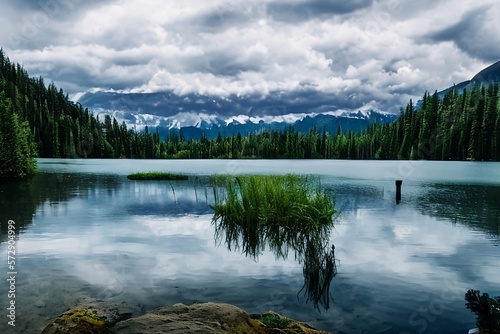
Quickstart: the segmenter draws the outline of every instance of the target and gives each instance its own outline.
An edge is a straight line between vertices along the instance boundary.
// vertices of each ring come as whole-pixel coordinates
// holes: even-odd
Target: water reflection
[[[127,190],[133,192],[132,196],[139,199],[135,202],[127,203],[126,209],[128,214],[137,216],[150,214],[170,216],[191,214],[192,215],[199,215],[212,213],[209,203],[213,202],[213,197],[212,192],[208,191],[207,184],[207,178],[193,177],[186,181],[125,181],[130,185]]]
[[[57,216],[61,210],[64,210],[66,203],[71,199],[80,196],[86,196],[92,194],[96,194],[106,189],[108,196],[113,196],[117,189],[120,181],[118,176],[110,175],[103,175],[99,176],[91,175],[60,174],[40,173],[32,178],[24,180],[8,181],[0,183],[0,219],[1,225],[0,242],[5,241],[7,224],[2,224],[10,220],[14,220],[19,231],[26,229],[32,222],[37,208],[41,208],[42,215],[49,210],[51,215]]]
[[[230,250],[241,251],[246,255],[257,260],[266,247],[274,253],[277,259],[287,259],[292,252],[295,260],[303,265],[303,271],[304,283],[297,295],[302,295],[307,302],[312,302],[315,308],[320,312],[320,306],[326,310],[330,309],[330,302],[332,298],[330,292],[330,284],[337,272],[335,258],[335,246],[329,244],[331,226],[322,226],[318,228],[313,228],[308,224],[299,225],[293,230],[275,226],[274,230],[264,229],[249,229],[238,226],[229,220],[213,219],[212,222],[215,228],[215,239],[217,243],[224,243]]]
[[[220,241],[225,247],[214,247],[214,226],[210,225],[212,192],[204,180],[181,182],[143,182],[126,180],[126,175],[104,175],[104,169],[98,174],[70,166],[75,173],[42,173],[31,181],[0,184],[0,219],[2,223],[12,218],[24,228],[19,245],[22,255],[22,279],[19,283],[20,325],[31,329],[77,303],[80,298],[90,297],[144,305],[149,309],[179,302],[213,301],[233,303],[252,313],[260,313],[272,309],[307,322],[315,327],[340,333],[415,332],[422,328],[414,325],[432,317],[428,324],[441,332],[465,332],[474,326],[474,317],[463,305],[463,293],[473,286],[493,293],[499,285],[498,252],[498,235],[500,185],[471,186],[459,178],[463,185],[423,183],[405,179],[401,204],[396,206],[394,180],[340,179],[336,176],[322,176],[322,184],[334,193],[340,214],[334,230],[318,235],[289,236],[292,241],[277,239],[274,244],[262,239],[251,253],[246,254],[241,246],[244,239],[240,235],[240,251],[248,256],[226,251],[227,241],[223,232]],[[408,320],[416,311],[436,305],[434,301],[446,302],[441,315],[418,313],[411,325]],[[331,285],[335,270],[335,256],[342,259],[342,271]],[[125,160],[126,168],[133,170],[140,168]],[[484,234],[495,237],[495,241],[485,240]],[[0,295],[6,295],[4,286],[0,284]],[[314,301],[321,314],[311,307]],[[5,297],[0,306],[7,307]],[[192,171],[184,165],[182,171]],[[441,300],[444,290],[447,300]],[[324,305],[331,306],[326,313]],[[336,249],[332,249],[333,237]]]
[[[500,186],[443,184],[429,184],[424,189],[416,198],[416,206],[422,213],[431,217],[465,225],[474,229],[483,231],[496,238],[500,235],[500,206],[498,205],[500,197]]]

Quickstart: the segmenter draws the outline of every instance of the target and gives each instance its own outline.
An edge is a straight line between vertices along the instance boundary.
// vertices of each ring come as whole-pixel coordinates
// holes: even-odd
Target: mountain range
[[[78,101],[102,119],[105,115],[109,115],[137,130],[143,130],[146,126],[150,129],[157,129],[163,138],[172,132],[181,132],[186,139],[200,139],[202,132],[209,138],[215,138],[219,133],[224,136],[239,134],[244,135],[266,130],[283,130],[291,126],[297,132],[308,132],[311,128],[332,133],[352,131],[357,132],[376,122],[389,123],[397,119],[396,115],[373,110],[353,111],[339,109],[331,102],[313,92],[300,96],[288,97],[285,93],[271,94],[265,98],[257,96],[236,96],[222,97],[197,94],[178,95],[173,92],[137,93],[124,93],[112,91],[89,91],[78,97]]]
[[[340,108],[330,99],[314,92],[305,92],[301,95],[286,96],[290,93],[282,92],[272,93],[265,97],[248,95],[244,96],[233,95],[225,97],[195,94],[178,95],[173,91],[146,93],[127,93],[115,91],[91,90],[77,97],[77,101],[102,118],[106,115],[114,116],[119,122],[125,122],[128,127],[141,131],[146,128],[157,129],[163,138],[174,132],[181,132],[186,139],[199,139],[203,133],[209,138],[214,138],[219,134],[226,136],[238,134],[244,135],[266,130],[283,130],[290,127],[299,132],[308,132],[311,128],[332,133],[352,131],[359,132],[375,122],[388,123],[395,121],[398,116],[390,113],[374,110],[348,110]],[[472,79],[453,85],[460,93],[466,88],[476,84],[484,84],[500,81],[500,61],[478,72]],[[453,86],[437,92],[441,99]],[[417,101],[416,109],[418,109],[421,101]]]

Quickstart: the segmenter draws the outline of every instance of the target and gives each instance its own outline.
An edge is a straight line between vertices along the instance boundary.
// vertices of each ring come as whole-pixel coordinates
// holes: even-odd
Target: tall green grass
[[[308,234],[320,232],[333,226],[334,204],[331,196],[320,188],[319,178],[310,176],[289,175],[244,175],[240,176],[218,175],[211,177],[214,188],[214,216],[212,220],[216,229],[216,235],[220,241],[224,235],[229,248],[242,248],[246,254],[260,254],[259,246],[266,240],[270,247],[276,251],[279,256],[286,257],[288,247],[291,243],[297,246],[303,245]],[[236,238],[237,234],[243,238]]]
[[[215,225],[215,239],[219,244],[224,242],[230,250],[241,250],[249,257],[257,258],[267,245],[277,258],[287,258],[290,249],[294,251],[295,259],[303,265],[304,284],[300,292],[304,293],[307,301],[312,301],[317,310],[321,304],[325,309],[329,309],[331,279],[336,275],[336,269],[333,246],[329,246],[329,237],[336,212],[332,196],[322,189],[318,177],[308,176],[291,175],[245,175],[241,176],[219,175],[211,177],[214,193],[214,215],[211,223]]]

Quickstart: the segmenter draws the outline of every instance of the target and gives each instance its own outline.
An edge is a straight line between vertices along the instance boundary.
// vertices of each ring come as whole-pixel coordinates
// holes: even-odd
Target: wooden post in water
[[[402,180],[397,180],[395,181],[396,187],[396,202],[398,205],[401,200],[401,192]]]

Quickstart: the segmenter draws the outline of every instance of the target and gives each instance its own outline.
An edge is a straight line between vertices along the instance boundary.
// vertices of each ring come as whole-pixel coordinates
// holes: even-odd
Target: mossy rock
[[[131,313],[120,313],[117,307],[108,305],[108,304],[97,302],[92,305],[81,306],[74,308],[62,314],[49,324],[42,332],[42,334],[101,334],[110,333],[110,328],[116,323],[131,317]]]
[[[98,306],[78,307],[64,313],[45,328],[42,334],[99,334],[103,333],[126,334],[134,334],[138,333],[151,334],[169,333],[174,334],[197,334],[201,333],[210,334],[330,334],[326,332],[316,330],[306,324],[284,317],[271,311],[264,314],[250,315],[236,306],[222,303],[212,303],[208,302],[190,305],[178,304],[153,310],[139,317],[130,318],[130,314],[119,313],[117,308],[105,308]]]
[[[98,316],[96,311],[90,308],[75,308],[64,313],[53,322],[46,327],[41,334],[99,334],[108,332],[105,319]]]
[[[268,312],[260,315],[252,315],[252,318],[258,321],[263,329],[262,333],[271,334],[325,334],[329,332],[319,331],[308,325],[292,319],[283,316],[273,311]]]
[[[139,317],[133,318],[117,323],[111,330],[116,334],[129,334],[142,333],[155,334],[160,333],[183,334],[196,334],[200,333],[211,334],[326,334],[326,332],[316,330],[309,326],[285,317],[273,312],[269,312],[262,315],[250,315],[236,306],[222,303],[209,303],[193,304],[189,306],[182,304],[178,304],[168,307],[159,308]],[[271,324],[283,324],[282,328],[272,328]],[[274,321],[266,321],[265,317],[274,317]],[[264,323],[260,320],[264,317]]]

